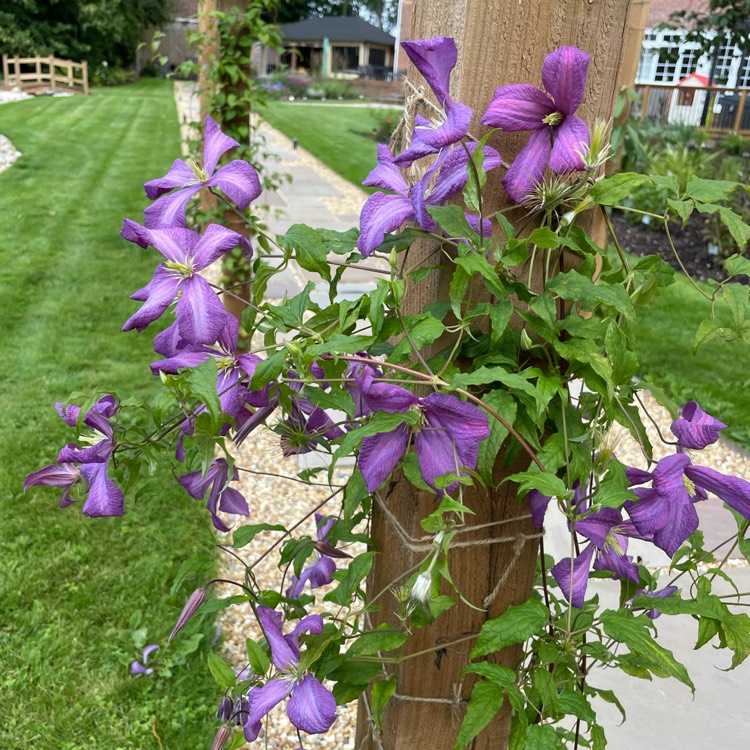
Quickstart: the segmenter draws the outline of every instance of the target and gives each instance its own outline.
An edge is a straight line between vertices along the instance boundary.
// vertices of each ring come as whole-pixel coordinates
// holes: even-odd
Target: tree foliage
[[[730,40],[746,54],[750,52],[750,0],[710,0],[708,8],[703,10],[680,10],[672,13],[668,21],[663,24],[666,28],[682,29],[686,31],[685,41],[697,43],[702,53],[713,56]]]
[[[142,41],[145,28],[163,24],[170,16],[171,0],[4,0],[0,9],[0,53],[12,55],[55,55],[76,60],[86,60],[93,65],[106,61],[111,65],[124,66],[134,61],[137,45]]]

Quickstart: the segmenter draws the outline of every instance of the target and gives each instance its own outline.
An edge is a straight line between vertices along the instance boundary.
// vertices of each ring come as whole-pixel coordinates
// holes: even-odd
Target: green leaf
[[[608,307],[614,312],[621,314],[628,318],[633,318],[634,313],[631,301],[623,286],[598,283],[574,270],[554,276],[548,284],[548,289],[557,293],[560,298],[580,303],[585,310],[593,310],[596,306],[601,305]]]
[[[250,639],[246,639],[246,646],[249,664],[255,673],[260,676],[265,675],[270,666],[270,658],[260,645]]]
[[[209,669],[216,683],[220,690],[225,691],[231,690],[234,686],[236,682],[236,675],[233,669],[215,653],[212,652],[207,655],[207,661]]]
[[[492,682],[480,681],[475,684],[473,689],[461,727],[454,746],[454,750],[462,750],[478,735],[488,726],[503,705],[504,695],[502,688]]]
[[[685,227],[694,209],[694,203],[690,200],[680,200],[668,199],[667,202],[668,206],[674,210],[677,215],[681,218],[683,228]]]
[[[465,217],[463,207],[456,205],[449,205],[445,206],[428,206],[427,209],[430,215],[446,233],[450,238],[476,238],[477,234],[469,224]]]
[[[287,352],[284,349],[275,353],[266,359],[258,363],[256,367],[252,378],[251,385],[251,390],[261,390],[263,386],[276,379],[285,368]]]
[[[750,275],[750,260],[738,254],[734,254],[725,261],[725,267],[729,275]]]
[[[219,398],[217,392],[217,379],[218,369],[215,357],[210,357],[206,362],[188,371],[186,376],[191,388],[192,394],[201,399],[206,406],[208,411],[213,419],[217,420],[221,412],[221,408]]]
[[[585,696],[580,691],[567,688],[563,688],[558,696],[558,700],[560,707],[566,715],[572,715],[590,724],[595,720],[596,715]]]
[[[607,746],[606,737],[603,727],[595,723],[590,729],[591,741],[591,746],[592,750],[605,750],[606,746]]]
[[[382,714],[387,704],[395,693],[397,683],[395,679],[389,679],[376,682],[372,687],[370,698],[370,706],[376,726],[380,730],[382,727]]]
[[[339,586],[324,596],[324,601],[331,601],[342,606],[351,605],[351,600],[359,588],[363,580],[369,574],[376,552],[366,552],[355,557],[344,570],[340,570],[334,574],[334,578],[339,581]]]
[[[534,488],[543,494],[552,497],[567,498],[572,496],[572,491],[568,489],[563,480],[556,476],[547,472],[529,471],[514,474],[508,477],[507,481],[515,482],[519,484],[518,495],[525,495]]]
[[[672,652],[662,647],[656,642],[651,634],[651,622],[644,614],[636,618],[630,610],[607,610],[601,614],[602,625],[605,633],[616,641],[624,644],[637,659],[639,664],[651,671],[658,676],[668,675],[673,677],[689,687],[694,692],[694,686],[685,667],[676,660]]]
[[[455,258],[455,264],[470,275],[478,273],[486,280],[486,285],[490,292],[501,298],[505,298],[506,294],[505,287],[492,266],[483,255],[476,253]]]
[[[740,250],[744,251],[750,241],[750,226],[744,222],[741,216],[731,209],[721,206],[718,211],[721,222],[726,226]]]
[[[509,433],[508,429],[496,418],[489,414],[488,419],[490,430],[489,437],[480,444],[477,466],[478,473],[489,486],[493,483],[492,476],[497,455],[502,445]],[[516,418],[517,404],[511,394],[504,391],[491,391],[482,398],[482,402],[502,416],[508,424],[512,426]]]
[[[295,224],[283,235],[277,236],[277,242],[283,249],[293,251],[298,264],[304,269],[318,274],[326,280],[331,281],[330,266],[327,260],[327,250],[315,229],[301,224]]]
[[[548,621],[549,615],[548,609],[538,601],[528,600],[519,606],[511,606],[500,616],[484,623],[471,653],[471,659],[501,650],[506,647],[518,643],[522,643],[540,631]]]
[[[556,733],[553,727],[548,724],[532,724],[527,728],[525,750],[558,750],[560,744]]]
[[[712,180],[695,177],[692,177],[687,184],[685,192],[687,196],[703,203],[717,203],[728,199],[738,186],[737,182],[722,180]]]
[[[286,531],[285,527],[280,524],[261,523],[253,525],[244,525],[234,530],[232,538],[233,538],[233,548],[240,548],[252,542],[257,534],[264,531]]]
[[[472,673],[481,675],[500,687],[506,687],[514,684],[516,680],[516,674],[512,669],[496,664],[488,662],[480,662],[475,664],[470,664],[462,670],[462,674],[468,673]]]
[[[380,652],[391,651],[400,647],[409,639],[409,633],[396,631],[384,624],[377,627],[375,632],[367,633],[358,637],[347,651],[347,656],[360,655],[374,655]]]
[[[541,227],[532,231],[528,237],[527,242],[536,246],[542,249],[553,249],[559,246],[560,242],[558,234],[553,231],[548,227]]]
[[[343,334],[337,333],[325,342],[308,347],[306,353],[312,356],[316,356],[329,353],[334,354],[353,354],[368,349],[374,341],[372,336],[352,335],[348,336]]]
[[[595,202],[600,205],[611,206],[615,205],[627,197],[637,188],[650,180],[648,176],[636,173],[629,173],[626,172],[613,175],[597,183],[591,190],[590,194]]]
[[[735,668],[745,660],[750,653],[750,616],[743,614],[736,615],[732,614],[721,621],[721,631],[727,646],[734,652],[732,661],[731,668]]]
[[[403,322],[409,333],[409,339],[405,336],[393,351],[392,355],[394,360],[410,356],[414,351],[415,346],[417,351],[432,343],[441,336],[445,329],[443,323],[431,315],[427,314],[414,318],[408,318]]]
[[[720,321],[714,318],[710,318],[702,321],[695,335],[693,342],[693,354],[696,354],[701,346],[711,340],[718,337],[722,337],[724,333],[724,329]]]

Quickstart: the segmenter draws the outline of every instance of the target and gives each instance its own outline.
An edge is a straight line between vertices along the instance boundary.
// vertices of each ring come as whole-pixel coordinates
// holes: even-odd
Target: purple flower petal
[[[148,657],[154,652],[161,647],[157,644],[148,644],[144,649],[142,653],[143,661],[144,665],[148,662]]]
[[[336,701],[332,693],[325,688],[314,676],[308,674],[295,686],[287,706],[287,713],[290,720],[295,727],[310,734],[323,733],[329,730],[336,718]]]
[[[170,191],[176,188],[182,188],[198,182],[196,173],[183,161],[178,159],[174,161],[167,174],[163,177],[148,182],[144,185],[144,189],[149,199],[153,200]]]
[[[625,578],[636,583],[640,581],[640,576],[637,565],[625,553],[627,549],[627,539],[619,535],[616,535],[616,540],[620,548],[619,550],[608,544],[604,548],[597,552],[595,561],[593,567],[594,570],[607,570],[613,572],[615,579]]]
[[[122,516],[124,511],[124,497],[121,491],[113,481],[107,477],[107,464],[83,464],[80,468],[90,485],[89,493],[82,510],[84,515],[94,517]]]
[[[413,393],[402,387],[397,385],[385,382],[373,382],[364,393],[364,398],[369,407],[374,411],[381,411],[393,413],[407,411],[418,404],[419,400]]]
[[[144,226],[153,229],[158,228],[187,227],[187,220],[185,214],[186,207],[191,198],[201,190],[202,186],[198,184],[182,188],[170,194],[164,195],[159,198],[144,211]]]
[[[446,430],[440,427],[424,426],[416,435],[414,439],[421,475],[426,483],[442,495],[445,491],[450,492],[458,485],[455,481],[444,490],[435,488],[435,479],[448,473],[459,474],[461,465],[457,447]]]
[[[175,374],[182,370],[196,367],[208,360],[212,354],[206,351],[184,351],[171,358],[157,361],[150,364],[151,371],[155,375],[161,372],[169,374]]]
[[[214,343],[219,337],[225,325],[227,314],[219,298],[202,276],[194,275],[181,284],[181,295],[176,306],[176,317],[180,333],[187,341],[197,345]]]
[[[299,650],[294,648],[284,637],[282,633],[283,618],[282,613],[263,606],[258,606],[257,611],[258,618],[265,637],[270,647],[272,660],[277,669],[282,671],[292,669],[297,665],[300,656]]]
[[[717,441],[721,430],[725,429],[727,425],[703,411],[695,401],[690,401],[683,407],[682,416],[672,422],[671,429],[678,440],[681,447],[691,449],[700,450]]]
[[[531,490],[527,496],[530,506],[533,525],[538,529],[542,529],[547,508],[552,497],[544,495],[537,490]]]
[[[444,106],[451,104],[449,89],[450,75],[457,62],[457,48],[453,38],[440,36],[430,39],[409,41],[402,43],[402,47],[412,62],[425,79],[435,94],[440,104]]]
[[[207,267],[217,260],[223,255],[236,247],[243,245],[244,238],[239,233],[217,224],[210,224],[195,246],[191,254],[193,259],[192,269],[196,272]]]
[[[81,477],[80,470],[72,463],[55,463],[27,475],[24,484],[24,493],[32,486],[48,486],[62,488],[68,488],[80,481]]]
[[[369,493],[374,492],[387,478],[395,468],[407,449],[411,432],[405,425],[401,425],[394,430],[363,439],[359,455],[359,465]]]
[[[132,661],[130,668],[130,674],[134,675],[141,674],[146,675],[150,675],[155,671],[151,668],[147,668],[137,661]]]
[[[568,558],[563,559],[552,568],[551,572],[558,584],[564,597],[575,607],[579,609],[583,607],[590,570],[591,561],[595,548],[592,544],[582,551],[580,555],[572,560]]]
[[[728,476],[708,467],[696,466],[688,466],[685,470],[686,476],[698,486],[716,495],[724,502],[746,518],[750,519],[750,482],[737,477]]]
[[[563,115],[571,115],[578,109],[584,97],[587,73],[590,57],[587,53],[575,47],[569,46],[563,46],[546,56],[543,64],[542,77],[543,85],[552,97],[557,108]]]
[[[317,614],[304,616],[297,624],[292,632],[284,636],[285,639],[295,653],[299,654],[299,636],[305,633],[318,634],[322,633],[323,627],[323,620],[321,616]]]
[[[414,215],[413,207],[409,198],[399,194],[375,193],[368,198],[363,207],[360,216],[360,235],[357,241],[357,246],[360,252],[364,257],[368,257],[383,241],[386,233],[392,232],[399,228],[402,224],[413,219]]]
[[[581,154],[585,153],[589,145],[589,135],[588,128],[585,122],[579,118],[569,114],[558,127],[553,128],[553,145],[549,161],[550,168],[556,173],[560,174],[585,168]]]
[[[268,682],[265,686],[252,688],[248,694],[249,708],[249,716],[244,726],[244,735],[246,740],[250,742],[254,741],[260,732],[261,720],[279,703],[291,694],[293,685],[288,679],[276,678]]]
[[[541,180],[544,174],[551,150],[550,129],[545,128],[532,133],[527,142],[514,161],[503,178],[502,183],[511,199],[518,203],[522,202],[534,189]]]
[[[377,165],[368,175],[362,183],[364,186],[377,187],[406,195],[409,187],[401,171],[394,163],[394,158],[388,146],[382,144],[378,144],[377,149]]]
[[[575,522],[575,531],[582,535],[594,544],[597,548],[602,549],[607,541],[608,537],[613,529],[622,523],[622,516],[619,510],[612,508],[603,508],[601,510]]]
[[[480,224],[479,216],[465,212],[464,215],[471,228],[479,235],[483,238],[489,238],[492,234],[492,224],[490,220],[483,217]]]
[[[138,311],[127,320],[122,329],[124,331],[133,330],[142,331],[163,314],[173,301],[179,289],[181,280],[167,271],[160,265],[152,280],[150,287],[150,295]]]
[[[216,187],[222,190],[236,205],[239,210],[244,211],[252,201],[256,199],[262,192],[260,181],[256,170],[249,164],[239,160],[235,160],[219,168],[213,176],[203,184],[208,187]]]
[[[223,512],[244,516],[249,516],[249,509],[246,501],[243,495],[238,490],[226,486],[220,495],[219,505],[219,509]]]
[[[456,103],[448,110],[445,122],[435,123],[430,122],[428,126],[415,127],[412,142],[408,149],[394,158],[394,163],[399,165],[406,166],[421,157],[430,153],[436,153],[448,146],[458,142],[467,135],[472,117],[472,110],[467,105]],[[429,150],[425,150],[425,145]]]
[[[203,156],[203,165],[205,173],[209,175],[213,174],[219,159],[225,152],[240,145],[237,141],[223,133],[218,125],[210,115],[206,115]]]
[[[512,132],[546,130],[548,126],[543,122],[544,118],[555,112],[555,104],[542,90],[529,84],[514,84],[497,88],[491,102],[481,120],[482,124]]]

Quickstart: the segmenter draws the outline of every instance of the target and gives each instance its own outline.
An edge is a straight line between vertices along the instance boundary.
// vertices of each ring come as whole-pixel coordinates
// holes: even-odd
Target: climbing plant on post
[[[483,623],[527,599],[536,575],[539,537],[527,510],[516,502],[517,484],[503,482],[512,472],[528,469],[532,462],[502,425],[495,423],[493,441],[505,441],[486,485],[466,490],[463,501],[473,511],[472,523],[484,527],[451,553],[450,574],[457,588],[475,606],[458,605],[413,634],[405,649],[414,657],[404,661],[394,670],[396,696],[383,713],[382,730],[374,729],[366,700],[361,704],[357,746],[398,750],[417,748],[453,749],[460,719],[475,679],[464,673],[474,641],[461,637],[479,631]],[[460,55],[451,79],[450,97],[473,108],[470,133],[480,139],[490,130],[479,122],[494,88],[519,82],[542,83],[540,75],[545,54],[562,45],[573,45],[591,54],[584,100],[577,114],[587,121],[611,117],[631,0],[585,3],[575,0],[540,0],[520,3],[515,0],[415,0],[410,38],[419,39],[442,35],[454,36]],[[422,520],[435,510],[435,494],[419,491],[403,477],[377,493],[373,509],[373,537],[377,549],[389,552],[376,558],[368,584],[371,591],[380,592],[424,555]],[[403,313],[410,316],[451,302],[452,271],[438,267],[422,279],[408,282],[403,297]],[[471,746],[477,750],[508,746],[510,707],[506,700],[505,709]],[[435,266],[437,241],[428,239],[415,243],[403,257],[403,265],[413,268]],[[488,141],[509,164],[527,139],[526,133],[494,133]],[[412,64],[408,67],[408,100],[419,107],[417,90],[429,99],[419,111],[426,115],[437,98]],[[498,181],[482,193],[484,216],[509,208],[514,203]],[[488,403],[512,423],[517,410],[513,397],[494,395]],[[526,212],[515,210],[507,214],[514,230],[532,230]],[[515,669],[521,651],[511,646],[500,653],[497,663]],[[395,624],[395,609],[387,606],[373,615],[373,622]],[[582,214],[580,221],[590,229],[599,218],[592,211]],[[432,350],[447,344],[447,335]]]

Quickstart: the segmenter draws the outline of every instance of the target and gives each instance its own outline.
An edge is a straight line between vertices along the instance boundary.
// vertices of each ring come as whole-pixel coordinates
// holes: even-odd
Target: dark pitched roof
[[[344,16],[342,17],[314,17],[301,21],[281,26],[282,35],[286,41],[320,40],[326,37],[331,41],[345,41],[368,42],[389,45],[395,45],[395,38],[387,33],[358,17],[352,16]]]

